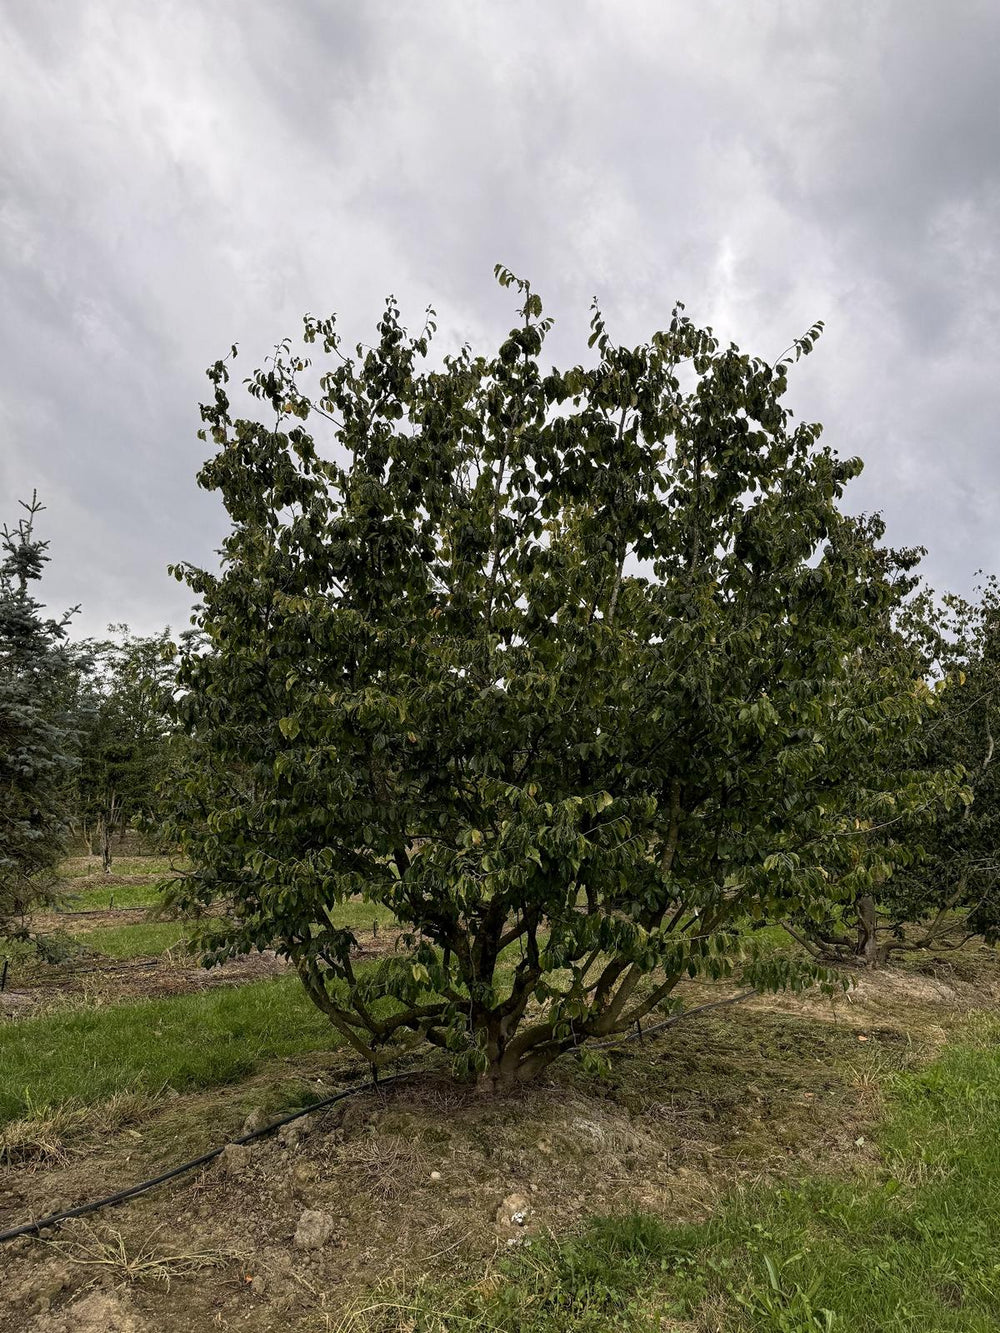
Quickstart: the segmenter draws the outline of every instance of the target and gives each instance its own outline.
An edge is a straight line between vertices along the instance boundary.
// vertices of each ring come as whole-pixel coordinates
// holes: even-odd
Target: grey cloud
[[[87,631],[124,618],[144,630],[186,618],[187,594],[164,575],[169,560],[209,561],[225,527],[217,503],[193,482],[207,448],[195,438],[204,366],[239,340],[244,374],[309,311],[339,311],[352,338],[368,331],[391,289],[414,322],[432,300],[446,341],[495,339],[511,318],[512,302],[491,283],[497,259],[530,276],[557,317],[552,358],[581,355],[590,295],[597,291],[616,335],[637,340],[665,321],[674,298],[746,348],[773,356],[818,316],[829,332],[792,382],[795,410],[824,421],[831,444],[868,460],[850,503],[885,510],[892,541],[928,545],[927,573],[938,585],[968,587],[976,567],[1000,568],[997,357],[998,106],[994,88],[1000,12],[986,0],[743,4],[620,0],[331,4],[107,0],[76,6],[9,0],[0,19],[0,295],[5,313],[0,350],[0,492],[7,510],[36,483],[49,507],[52,603],[83,601]]]

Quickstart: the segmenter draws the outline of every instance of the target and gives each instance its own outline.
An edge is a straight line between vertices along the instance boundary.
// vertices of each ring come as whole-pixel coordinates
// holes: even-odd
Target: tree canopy
[[[962,778],[961,801],[919,813],[898,836],[912,840],[912,854],[902,859],[876,899],[865,904],[855,923],[856,935],[821,931],[819,939],[832,957],[847,950],[876,963],[902,951],[955,949],[976,936],[994,944],[1000,937],[1000,859],[996,853],[1000,819],[995,751],[1000,725],[1000,588],[995,578],[988,578],[975,602],[951,594],[940,600],[924,589],[900,618],[896,637],[915,662],[921,677],[935,683],[935,708],[925,727],[909,742],[910,762],[921,765],[927,773],[950,771]],[[898,751],[879,762],[903,762],[904,756]]]
[[[222,906],[203,934],[207,962],[271,945],[293,961],[311,997],[343,1035],[375,1063],[414,1040],[448,1048],[457,1067],[497,1086],[534,1076],[562,1052],[622,1032],[655,1008],[672,1008],[682,978],[739,976],[757,988],[797,984],[826,974],[814,966],[746,956],[746,922],[818,919],[887,880],[895,852],[876,831],[905,811],[949,798],[955,779],[930,768],[872,766],[872,752],[895,753],[934,709],[934,692],[899,657],[879,671],[862,670],[903,592],[869,522],[844,513],[840,500],[862,465],[820,444],[820,426],[795,420],[783,403],[791,364],[813,349],[818,323],[773,364],[720,343],[677,307],[667,327],[636,348],[616,345],[595,302],[587,363],[545,370],[541,354],[551,324],[531,286],[498,267],[499,283],[520,293],[519,321],[492,356],[463,349],[432,360],[433,311],[419,335],[408,334],[390,297],[373,346],[346,350],[334,319],[305,319],[305,344],[323,348],[322,368],[286,342],[244,385],[268,421],[231,411],[229,359],[214,364],[202,435],[217,447],[198,480],[221,496],[231,521],[219,571],[177,566],[198,598],[197,636],[180,654],[180,712],[194,739],[174,821],[193,868],[177,890],[187,907]],[[375,967],[356,967],[354,934],[336,922],[335,904],[358,894],[389,906],[405,929],[395,954]]]

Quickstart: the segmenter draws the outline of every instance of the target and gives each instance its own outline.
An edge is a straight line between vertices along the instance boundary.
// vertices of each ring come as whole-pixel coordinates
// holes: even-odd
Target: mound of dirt
[[[118,1294],[93,1291],[56,1313],[46,1313],[38,1317],[26,1333],[153,1333],[151,1326],[137,1315],[126,1298]]]

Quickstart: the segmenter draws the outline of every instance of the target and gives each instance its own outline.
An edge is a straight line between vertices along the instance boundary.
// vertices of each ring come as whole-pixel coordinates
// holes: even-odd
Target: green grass
[[[126,958],[162,952],[190,936],[191,924],[185,920],[149,921],[133,920],[125,924],[78,931],[74,937],[86,947],[115,957]],[[336,926],[353,926],[362,945],[371,943],[373,922],[377,922],[379,935],[398,925],[389,909],[376,904],[360,902],[335,906],[332,914]],[[115,907],[140,907],[155,906],[160,902],[155,886],[119,886],[113,893]],[[75,910],[108,905],[109,891],[105,890],[83,895],[72,904]],[[74,918],[66,917],[65,928],[74,934]],[[96,901],[99,892],[102,901]]]
[[[798,953],[802,950],[783,927],[778,925],[759,926],[755,925],[745,929],[743,933],[748,943],[753,945],[764,954],[785,953]]]
[[[65,912],[106,910],[112,907],[155,907],[161,903],[161,895],[165,880],[156,880],[146,884],[124,884],[100,885],[67,894],[63,906]]]
[[[166,877],[153,880],[145,884],[117,884],[87,883],[87,887],[68,890],[63,905],[65,912],[79,911],[106,910],[112,907],[155,907],[160,905],[162,890],[167,882]],[[336,925],[352,926],[363,936],[371,935],[373,923],[377,923],[380,932],[397,924],[391,910],[381,904],[358,899],[336,905],[332,911]]]
[[[122,856],[113,858],[110,878],[146,875],[168,878],[173,874],[173,864],[171,856]],[[100,857],[72,857],[63,862],[56,870],[57,878],[68,880],[93,878],[98,881],[103,878]]]
[[[395,1330],[405,1304],[411,1328],[422,1333],[467,1325],[485,1330],[533,1329],[533,1333],[594,1333],[598,1330],[654,1330],[670,1320],[690,1320],[694,1328],[750,1333],[877,1333],[994,1333],[1000,1325],[1000,1252],[996,1243],[1000,1206],[1000,1024],[984,1025],[977,1040],[953,1048],[922,1073],[898,1075],[890,1081],[890,1114],[879,1136],[883,1164],[856,1178],[821,1177],[737,1194],[704,1226],[671,1226],[652,1216],[634,1215],[593,1219],[581,1234],[557,1242],[540,1240],[503,1263],[499,1281],[491,1287],[426,1288],[372,1314],[361,1327]]]
[[[123,1091],[157,1091],[167,1085],[179,1090],[233,1082],[252,1073],[268,1060],[335,1046],[336,1037],[329,1023],[307,998],[297,978],[285,978],[243,986],[81,1011],[49,1014],[0,1026],[0,1122],[18,1118],[42,1107],[101,1102]]]
[[[167,950],[186,944],[189,934],[189,924],[182,920],[159,922],[138,921],[132,924],[98,928],[76,936],[76,940],[88,950],[118,959],[128,959],[161,954]]]
[[[64,913],[105,910],[112,908],[154,908],[160,906],[166,879],[157,879],[145,884],[96,884],[83,888],[69,891],[62,904]],[[376,922],[379,932],[395,927],[397,923],[390,909],[380,904],[357,899],[334,906],[333,917],[337,925],[354,927],[362,940],[372,935],[372,927]],[[73,930],[73,918],[67,915],[66,929]]]
[[[391,928],[397,928],[399,924],[390,909],[382,904],[359,899],[352,900],[334,905],[331,913],[335,925],[353,928],[363,943],[366,936],[371,936],[373,924],[377,922],[378,932]]]

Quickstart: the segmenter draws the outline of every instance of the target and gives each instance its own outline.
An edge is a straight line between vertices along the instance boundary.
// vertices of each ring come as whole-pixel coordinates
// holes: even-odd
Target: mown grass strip
[[[168,1085],[176,1090],[230,1083],[251,1074],[267,1060],[335,1046],[336,1036],[327,1020],[307,999],[297,978],[291,977],[173,997],[46,1015],[0,1026],[0,1123],[23,1117],[42,1107],[101,1102],[121,1092],[156,1091]]]
[[[142,876],[146,875],[169,879],[175,870],[171,856],[122,856],[114,858],[109,878]],[[104,877],[99,857],[80,857],[68,857],[56,870],[57,877],[63,881],[84,880],[89,879],[99,883]]]
[[[89,951],[117,959],[129,959],[159,955],[170,949],[177,949],[179,955],[183,956],[190,933],[190,925],[184,921],[175,920],[159,922],[142,921],[127,925],[102,927],[79,934],[75,937],[78,943]],[[190,963],[196,962],[192,956]]]
[[[111,908],[153,908],[161,905],[163,891],[166,881],[157,878],[141,884],[122,884],[98,885],[67,893],[61,905],[63,913],[107,910]]]

